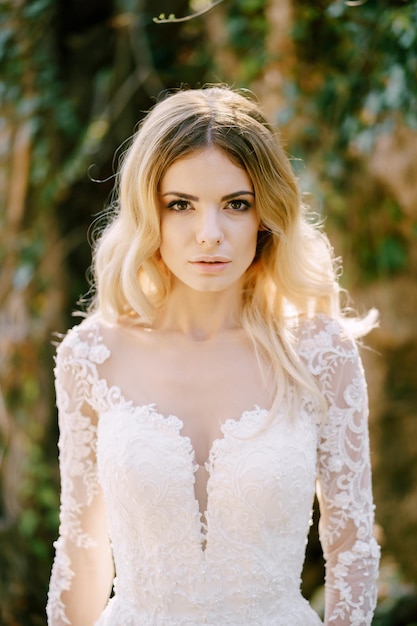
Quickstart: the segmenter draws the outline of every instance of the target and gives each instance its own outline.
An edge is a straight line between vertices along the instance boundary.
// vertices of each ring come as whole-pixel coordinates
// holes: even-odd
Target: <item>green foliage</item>
[[[21,485],[21,495],[25,500],[27,504],[19,519],[18,531],[27,542],[34,557],[46,561],[51,555],[50,545],[44,540],[57,532],[58,522],[59,499],[57,490],[51,480],[51,469],[45,458],[44,450],[38,445],[34,444],[30,448],[26,463],[25,479]]]
[[[403,217],[394,200],[375,188],[364,190],[364,159],[371,155],[377,138],[382,132],[391,132],[400,119],[412,128],[417,128],[417,2],[392,1],[366,2],[359,6],[350,6],[343,0],[321,0],[314,4],[306,0],[296,0],[295,5],[295,23],[293,34],[299,65],[291,89],[287,90],[289,105],[280,117],[288,123],[298,117],[305,120],[294,151],[308,161],[315,154],[316,171],[326,190],[326,210],[331,224],[335,224],[344,235],[344,254],[350,251],[359,264],[361,281],[390,276],[403,272],[408,264],[413,238],[405,234],[400,222]]]
[[[21,508],[20,515],[7,518],[2,505],[1,510],[3,523],[0,534],[0,550],[2,565],[0,569],[0,624],[40,626],[45,622],[44,612],[47,584],[52,556],[52,538],[56,536],[57,530],[59,501],[58,496],[56,465],[49,460],[56,457],[56,445],[48,443],[48,432],[45,428],[47,409],[51,399],[51,389],[39,367],[46,361],[50,364],[45,348],[38,349],[33,338],[30,342],[19,342],[9,361],[9,380],[2,378],[5,405],[8,413],[13,415],[13,433],[20,432],[20,444],[16,446],[16,441],[4,441],[4,468],[14,469],[12,480],[16,483],[15,496]],[[13,458],[18,453],[20,457],[19,466],[15,468]]]
[[[344,148],[354,139],[359,142],[363,133],[363,139],[370,149],[373,139],[390,119],[390,114],[401,114],[410,126],[417,128],[417,5],[416,1],[404,2],[393,2],[386,0],[367,2],[360,6],[350,7],[343,0],[323,1],[313,4],[304,0],[297,0],[294,39],[300,59],[311,72],[310,80],[306,79],[307,71],[303,72],[295,97],[311,94],[310,113],[338,129],[334,139],[337,148]]]
[[[265,16],[266,0],[232,0],[228,3],[227,26],[229,32],[230,44],[235,54],[239,56],[240,61],[239,72],[239,86],[247,86],[257,77],[267,61],[267,53],[265,47],[265,40],[268,30],[268,24]]]

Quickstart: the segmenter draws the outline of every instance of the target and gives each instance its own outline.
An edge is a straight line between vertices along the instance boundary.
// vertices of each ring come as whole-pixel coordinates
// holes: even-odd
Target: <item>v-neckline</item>
[[[187,442],[190,452],[193,468],[197,467],[205,467],[209,474],[211,473],[211,467],[214,461],[217,449],[225,440],[229,432],[239,430],[254,416],[261,416],[265,417],[270,412],[266,409],[255,405],[253,409],[244,410],[238,418],[228,418],[220,424],[220,428],[221,434],[213,439],[209,448],[209,453],[207,458],[202,465],[196,462],[196,455],[194,446],[190,436],[183,434],[184,423],[182,419],[173,413],[167,415],[158,410],[157,403],[136,404],[130,400],[126,400],[121,392],[120,388],[116,386],[112,386],[112,391],[117,390],[119,402],[129,408],[132,413],[147,411],[151,415],[158,418],[164,423],[174,426],[180,439]],[[109,388],[106,381],[104,381],[108,390]]]
[[[265,418],[269,412],[257,405],[251,410],[244,410],[238,418],[229,418],[220,425],[221,435],[213,439],[209,451],[208,457],[203,466],[196,463],[196,456],[194,447],[190,437],[182,433],[184,424],[183,420],[174,414],[166,415],[159,411],[156,403],[152,403],[140,405],[135,404],[131,401],[126,400],[120,390],[113,386],[112,390],[116,389],[120,392],[119,399],[120,403],[125,405],[133,414],[146,412],[150,417],[156,418],[165,424],[171,426],[175,434],[185,449],[189,460],[191,487],[193,495],[193,503],[199,513],[199,522],[198,535],[200,548],[203,556],[205,556],[209,533],[209,526],[210,522],[209,513],[210,504],[209,485],[213,477],[213,473],[218,452],[226,443],[230,432],[240,430],[253,416]],[[206,496],[206,507],[201,507],[196,492],[196,473],[199,467],[204,467],[207,472],[207,480],[204,487]],[[108,388],[107,382],[104,381]]]
[[[174,414],[166,415],[158,410],[157,403],[136,404],[133,400],[127,400],[118,385],[109,385],[106,379],[98,377],[98,381],[106,397],[111,396],[117,399],[108,405],[108,409],[120,407],[127,409],[132,416],[146,412],[149,417],[158,419],[164,424],[170,426],[185,449],[189,460],[190,476],[194,504],[199,514],[199,543],[203,556],[205,553],[209,531],[209,510],[210,500],[208,487],[213,475],[216,457],[220,448],[225,445],[230,432],[241,430],[250,420],[253,427],[253,418],[261,416],[264,418],[268,415],[269,411],[256,405],[250,410],[243,410],[239,418],[229,418],[220,424],[221,435],[213,439],[209,449],[209,454],[203,466],[196,463],[196,452],[190,437],[183,434],[184,421]],[[207,480],[205,484],[206,506],[202,507],[195,491],[196,473],[199,467],[205,467],[207,474]]]

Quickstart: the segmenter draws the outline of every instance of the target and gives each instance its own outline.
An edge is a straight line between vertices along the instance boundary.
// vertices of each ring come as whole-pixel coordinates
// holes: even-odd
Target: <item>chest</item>
[[[252,347],[247,341],[231,341],[222,343],[211,344],[197,343],[179,346],[174,343],[162,343],[158,345],[141,345],[139,350],[132,346],[123,346],[123,351],[113,350],[103,376],[122,390],[122,395],[136,406],[155,404],[163,415],[177,415],[182,421],[182,435],[190,439],[197,464],[203,466],[207,460],[214,441],[222,436],[222,426],[229,420],[238,420],[245,411],[256,406],[269,407],[272,401],[270,390],[272,386],[265,373],[267,368],[262,368]]]
[[[266,410],[258,409],[245,412],[239,420],[230,420],[223,425],[221,437],[213,441],[205,467],[207,471],[207,492],[206,507],[202,510],[195,488],[195,455],[189,438],[183,434],[181,419],[161,415],[153,405],[123,410],[113,410],[102,415],[99,422],[98,441],[98,456],[101,479],[111,498],[116,498],[118,508],[127,509],[133,514],[150,510],[155,516],[159,509],[160,519],[169,519],[169,507],[179,507],[194,512],[199,511],[218,516],[234,511],[233,518],[245,520],[256,519],[259,524],[266,520],[268,524],[277,525],[288,519],[288,525],[296,518],[295,512],[304,507],[309,511],[314,490],[316,459],[316,429],[306,414],[294,425],[280,415],[271,420]]]

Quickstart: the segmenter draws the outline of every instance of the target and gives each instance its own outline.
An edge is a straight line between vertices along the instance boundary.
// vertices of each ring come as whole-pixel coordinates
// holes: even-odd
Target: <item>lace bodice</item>
[[[95,624],[99,626],[196,626],[200,625],[267,626],[317,626],[323,623],[300,593],[300,578],[317,480],[321,513],[320,534],[326,561],[326,625],[370,626],[376,597],[376,580],[379,551],[372,532],[373,515],[367,425],[367,398],[363,372],[355,344],[343,336],[337,323],[320,316],[302,328],[297,351],[318,382],[329,408],[324,417],[312,397],[304,396],[296,419],[288,419],[284,407],[271,419],[266,409],[256,407],[243,413],[240,419],[224,422],[221,437],[214,441],[206,467],[208,473],[206,513],[201,517],[194,489],[196,466],[191,441],[183,435],[180,417],[160,414],[156,405],[137,405],[123,397],[119,387],[113,386],[100,375],[100,366],[112,357],[102,338],[99,324],[88,319],[68,333],[58,350],[56,365],[57,400],[60,422],[60,459],[62,482],[60,535],[57,542],[47,610],[50,626],[92,624],[94,612],[105,601],[113,559],[115,566],[114,594]]]

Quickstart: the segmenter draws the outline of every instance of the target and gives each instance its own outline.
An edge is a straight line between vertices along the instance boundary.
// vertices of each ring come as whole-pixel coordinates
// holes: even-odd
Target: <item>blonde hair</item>
[[[255,259],[245,276],[242,298],[241,322],[257,349],[271,365],[277,385],[273,392],[274,406],[278,406],[291,385],[295,382],[314,391],[315,387],[296,355],[293,345],[290,319],[310,318],[320,312],[337,319],[343,318],[340,303],[340,289],[337,278],[338,269],[328,239],[318,226],[307,219],[307,211],[302,202],[296,179],[288,159],[276,135],[260,111],[258,104],[246,94],[218,86],[178,91],[157,103],[144,119],[124,156],[117,176],[111,220],[97,241],[93,256],[96,296],[90,310],[98,310],[105,319],[113,322],[125,317],[140,323],[151,323],[156,312],[163,304],[169,293],[170,277],[159,256],[160,236],[160,222],[157,196],[159,184],[167,169],[173,162],[205,147],[213,146],[227,154],[232,161],[246,170],[252,181],[261,225]],[[367,332],[367,323],[357,323],[357,336]]]

